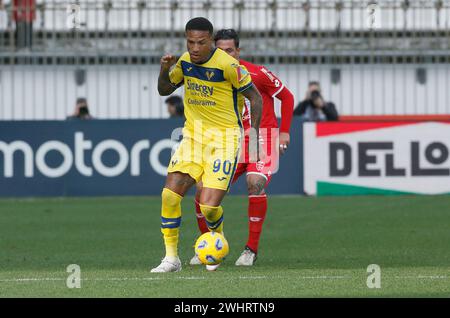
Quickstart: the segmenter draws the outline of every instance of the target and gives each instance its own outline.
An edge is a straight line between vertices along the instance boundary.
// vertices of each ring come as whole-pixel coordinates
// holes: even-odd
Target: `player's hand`
[[[176,64],[177,60],[175,56],[173,55],[167,54],[163,56],[160,61],[161,67],[161,68],[165,70],[169,70],[172,65]]]
[[[290,134],[285,132],[281,132],[279,136],[279,146],[280,154],[282,155],[286,152],[290,142]]]

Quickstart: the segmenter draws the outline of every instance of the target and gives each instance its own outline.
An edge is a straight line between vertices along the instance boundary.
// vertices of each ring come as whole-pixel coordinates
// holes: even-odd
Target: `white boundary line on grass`
[[[440,279],[449,279],[450,277],[450,276],[442,275],[433,275],[435,276],[429,275],[419,275],[415,276],[396,276],[393,278],[398,279],[429,279],[433,280]]]
[[[227,276],[216,277],[196,276],[191,276],[171,277],[167,276],[163,277],[161,275],[157,277],[141,277],[103,278],[81,278],[81,281],[145,281],[168,280],[194,280],[217,279],[233,279],[252,280],[275,279],[292,279],[292,277],[274,276],[239,276],[235,278],[231,278]],[[0,279],[0,282],[30,282],[53,281],[66,281],[66,278],[58,278],[44,277],[42,278],[22,278]],[[296,279],[350,279],[353,277],[347,276],[300,276]]]
[[[274,276],[239,276],[235,278],[231,278],[227,276],[205,277],[207,276],[182,276],[178,277],[162,276],[157,276],[153,277],[125,277],[119,278],[115,277],[107,278],[81,278],[81,281],[150,281],[173,280],[194,280],[217,279],[225,279],[229,280],[232,279],[253,280],[276,279],[292,279],[292,277]],[[68,278],[61,278],[43,277],[41,278],[20,278],[0,279],[0,283],[15,282],[19,283],[26,282],[60,281],[66,281]],[[441,280],[450,279],[450,276],[440,275],[431,276],[423,275],[418,275],[416,276],[393,276],[394,279],[417,279],[421,280],[425,279],[434,280]],[[352,279],[357,277],[347,276],[329,276],[323,275],[321,276],[299,276],[295,279],[327,280],[338,279]]]

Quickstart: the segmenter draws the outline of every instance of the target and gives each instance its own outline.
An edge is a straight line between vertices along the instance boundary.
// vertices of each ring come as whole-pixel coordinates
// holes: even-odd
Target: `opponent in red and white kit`
[[[259,139],[266,155],[263,161],[250,162],[248,152],[249,132],[251,125],[250,107],[247,103],[242,117],[245,134],[240,160],[233,177],[234,183],[242,174],[246,173],[249,202],[248,208],[249,226],[248,240],[242,253],[235,264],[239,266],[252,266],[256,260],[261,233],[267,210],[267,197],[264,190],[270,181],[272,174],[278,170],[278,156],[286,151],[290,140],[289,132],[293,114],[294,98],[292,94],[275,75],[263,66],[250,63],[239,59],[239,38],[237,32],[232,29],[218,31],[215,37],[216,47],[220,48],[238,60],[249,72],[255,85],[263,98],[263,112],[260,127]],[[196,196],[196,212],[199,229],[203,233],[209,231],[208,227],[199,207],[198,200],[202,186],[198,186]],[[281,124],[279,128],[274,109],[274,98],[281,100]],[[201,263],[195,255],[191,260],[190,265],[196,265]]]

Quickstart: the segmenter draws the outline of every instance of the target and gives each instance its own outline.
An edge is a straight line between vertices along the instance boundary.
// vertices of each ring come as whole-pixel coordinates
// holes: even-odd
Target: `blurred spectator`
[[[21,49],[26,48],[31,49],[33,40],[33,22],[36,17],[36,0],[13,0],[12,3],[12,17],[15,22],[16,26],[15,36],[16,44],[17,49]]]
[[[4,0],[0,0],[0,29],[4,30],[5,29],[9,29],[10,27],[10,20],[8,4]]]
[[[168,113],[170,114],[170,118],[184,117],[184,108],[183,101],[181,97],[177,95],[172,95],[165,100],[165,102],[167,106]]]
[[[321,94],[321,90],[319,82],[311,81],[308,86],[308,90],[306,96],[304,100],[300,102],[294,111],[294,116],[302,116],[303,120],[308,121],[338,121],[338,113],[334,104],[334,103],[325,101]]]
[[[5,16],[6,12],[0,12],[0,21],[3,22],[4,19],[7,19],[6,14]],[[0,0],[0,11],[2,11],[6,10],[5,4],[4,4],[3,0]],[[0,28],[3,27],[3,23],[1,23],[0,24]]]
[[[67,120],[89,120],[94,118],[90,115],[86,98],[78,98],[77,100],[75,109],[73,114],[72,115],[67,117]]]

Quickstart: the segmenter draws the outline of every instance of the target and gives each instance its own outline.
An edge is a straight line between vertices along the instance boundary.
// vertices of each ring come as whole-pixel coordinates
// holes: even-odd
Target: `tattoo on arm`
[[[262,113],[262,98],[259,92],[254,85],[242,92],[243,95],[250,101],[251,105],[251,118],[252,128],[255,128],[258,134]]]
[[[169,95],[174,92],[176,88],[171,82],[169,76],[169,71],[167,70],[161,69],[158,79],[158,91],[161,96],[165,96]]]
[[[250,140],[250,144],[254,143],[256,146],[257,160],[260,161],[259,152],[260,152],[259,147],[259,130],[262,113],[262,98],[259,92],[256,87],[253,85],[241,93],[250,101],[251,107],[251,126],[252,130]],[[252,137],[252,133],[253,135],[255,137]],[[257,138],[255,140],[252,138]]]

